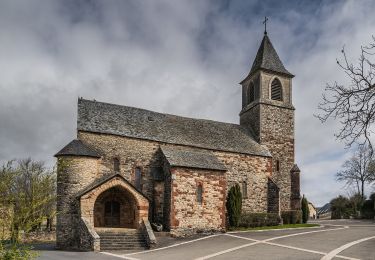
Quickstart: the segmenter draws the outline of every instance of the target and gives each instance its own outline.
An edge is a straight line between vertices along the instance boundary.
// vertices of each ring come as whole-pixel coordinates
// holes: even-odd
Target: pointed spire
[[[247,77],[242,81],[244,81],[253,74],[257,71],[261,69],[268,71],[277,73],[282,74],[288,77],[294,77],[294,75],[289,72],[284,66],[280,59],[269,38],[267,34],[266,30],[265,30],[263,39],[259,48],[257,54],[250,71]]]

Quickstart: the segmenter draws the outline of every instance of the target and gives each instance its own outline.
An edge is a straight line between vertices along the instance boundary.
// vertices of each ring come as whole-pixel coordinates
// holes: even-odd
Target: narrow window
[[[276,171],[279,172],[280,170],[280,161],[278,160],[276,160]]]
[[[255,87],[253,83],[254,82],[251,82],[249,88],[249,93],[248,98],[249,96],[248,103],[249,103],[253,102],[255,99]]]
[[[282,95],[282,87],[280,81],[278,79],[274,79],[272,82],[271,87],[271,99],[274,100],[282,101],[283,100]]]
[[[248,103],[248,88],[247,86],[243,86],[243,90],[242,101],[242,107],[244,108]]]
[[[242,182],[242,198],[247,198],[247,182]]]
[[[141,185],[142,173],[140,168],[138,167],[136,168],[135,169],[135,176],[134,183],[135,187],[139,190],[141,190]]]
[[[114,171],[116,172],[120,172],[120,160],[118,158],[114,158],[113,160],[114,166]]]
[[[202,197],[203,193],[203,189],[201,184],[200,183],[197,187],[197,200],[198,204],[202,204],[203,199]]]

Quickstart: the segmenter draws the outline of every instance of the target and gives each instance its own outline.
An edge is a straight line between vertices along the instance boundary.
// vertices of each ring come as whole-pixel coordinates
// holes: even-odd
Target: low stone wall
[[[83,218],[81,218],[80,225],[80,249],[86,251],[100,251],[100,238],[93,227],[92,227],[87,219]]]
[[[150,249],[155,247],[157,243],[157,241],[152,229],[152,228],[148,219],[147,218],[143,218],[141,226],[142,234],[143,232],[148,248]]]

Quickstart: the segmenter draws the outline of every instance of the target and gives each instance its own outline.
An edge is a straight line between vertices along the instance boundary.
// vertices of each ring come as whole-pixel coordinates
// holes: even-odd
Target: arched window
[[[135,173],[134,184],[136,188],[136,189],[141,190],[142,187],[141,186],[142,175],[141,168],[137,167],[136,169],[135,167]]]
[[[271,99],[274,100],[282,101],[283,100],[282,91],[282,86],[280,82],[276,77],[272,82],[271,87]]]
[[[203,198],[203,188],[201,184],[200,183],[197,187],[197,200],[198,204],[202,204]]]
[[[253,102],[255,99],[255,87],[253,82],[251,82],[249,86],[248,103],[249,103]]]
[[[120,160],[118,158],[114,158],[113,160],[114,168],[115,173],[116,172],[120,172]]]

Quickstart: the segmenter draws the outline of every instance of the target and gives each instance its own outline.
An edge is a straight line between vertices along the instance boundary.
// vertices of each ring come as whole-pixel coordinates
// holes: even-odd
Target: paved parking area
[[[255,232],[240,232],[212,235],[182,242],[176,242],[168,246],[146,251],[134,252],[118,251],[95,253],[78,253],[57,251],[60,255],[52,254],[42,254],[40,259],[64,259],[68,258],[81,259],[127,259],[131,260],[156,259],[175,259],[179,260],[190,259],[286,259],[290,260],[295,259],[320,259],[324,260],[333,259],[347,259],[351,260],[360,259],[368,259],[375,260],[375,223],[372,221],[356,221],[318,221],[322,226],[318,228],[279,230]],[[64,255],[70,253],[75,255]]]

